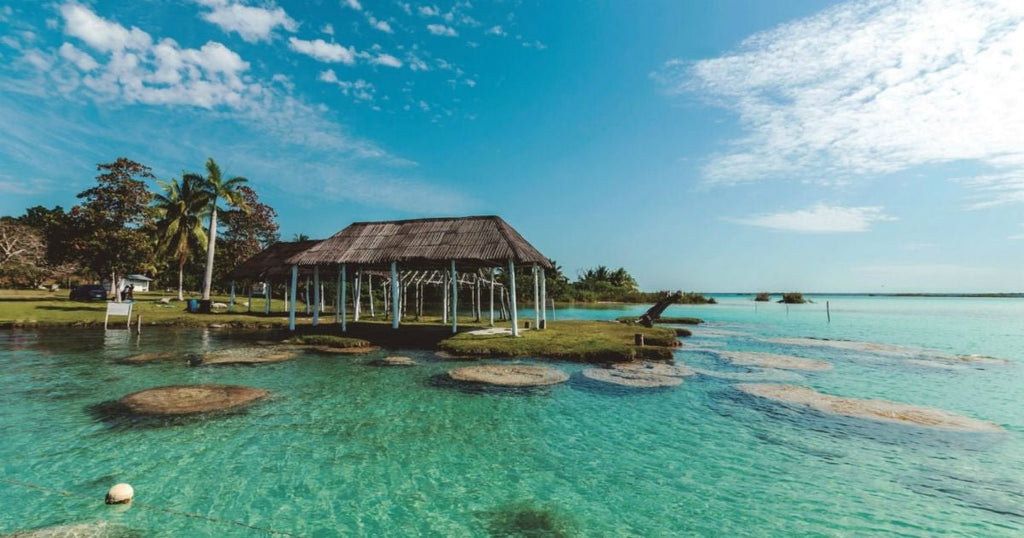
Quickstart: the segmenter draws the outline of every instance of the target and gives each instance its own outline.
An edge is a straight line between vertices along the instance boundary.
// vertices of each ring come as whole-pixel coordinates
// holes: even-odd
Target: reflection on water
[[[244,367],[192,368],[175,359],[128,366],[126,357],[171,350],[183,355],[250,346],[269,335],[218,330],[145,328],[144,334],[90,329],[0,332],[0,432],[0,477],[69,492],[70,496],[16,486],[0,488],[0,534],[53,525],[107,520],[147,536],[250,536],[250,526],[302,535],[552,536],[791,535],[927,535],[1018,536],[1024,533],[1023,501],[1024,374],[1016,359],[1024,346],[1022,303],[992,301],[998,315],[981,314],[991,303],[978,299],[960,303],[843,298],[833,299],[831,325],[816,305],[789,311],[724,297],[714,306],[672,306],[665,315],[703,317],[719,336],[687,340],[697,345],[717,341],[720,351],[795,355],[834,364],[832,371],[796,373],[731,365],[712,352],[680,348],[675,360],[699,371],[680,386],[650,391],[587,383],[578,364],[557,365],[571,375],[569,383],[540,390],[508,392],[449,385],[444,373],[465,364],[417,350],[386,350],[366,356],[337,357],[303,353],[289,362]],[[816,413],[744,394],[733,385],[754,378],[804,385],[826,394],[888,400],[943,409],[997,423],[1008,431],[1001,435],[947,432]],[[201,383],[237,384],[269,389],[276,397],[241,414],[138,425],[103,407],[127,394],[156,386]],[[915,347],[952,355],[976,354],[1010,359],[1010,363],[955,370],[928,368],[909,361],[865,360],[851,351],[767,341],[782,338],[825,338]],[[116,513],[95,500],[117,481],[133,484],[140,505]],[[646,307],[604,307],[597,309],[559,309],[558,319],[585,317],[607,319],[641,313]],[[406,368],[376,368],[371,363],[389,354],[408,356],[419,364]]]

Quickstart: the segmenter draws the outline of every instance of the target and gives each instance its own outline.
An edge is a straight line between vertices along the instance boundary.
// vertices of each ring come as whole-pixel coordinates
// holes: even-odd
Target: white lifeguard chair
[[[114,302],[109,302],[108,304],[104,321],[104,329],[107,330],[108,320],[110,316],[127,316],[126,328],[130,330],[132,306],[133,306],[133,302],[124,302],[120,303]]]

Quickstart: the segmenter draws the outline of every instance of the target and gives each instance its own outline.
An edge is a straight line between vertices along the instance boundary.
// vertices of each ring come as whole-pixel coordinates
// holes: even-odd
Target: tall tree
[[[158,237],[157,249],[161,255],[173,257],[178,262],[178,300],[183,301],[183,278],[185,265],[192,253],[200,251],[207,242],[207,236],[203,228],[202,219],[208,209],[209,194],[203,187],[204,177],[194,174],[184,174],[180,185],[174,178],[169,182],[157,181],[164,193],[155,195],[154,204],[159,216],[156,226]]]
[[[215,281],[222,282],[225,276],[240,263],[280,240],[279,227],[276,221],[277,213],[273,208],[261,202],[256,192],[248,186],[244,185],[237,187],[249,211],[233,208],[221,214],[223,227],[216,254]]]
[[[215,256],[215,248],[217,236],[217,226],[218,202],[222,199],[230,206],[244,211],[248,210],[243,197],[238,188],[249,180],[242,177],[234,177],[224,181],[220,168],[212,157],[206,163],[207,175],[205,179],[204,188],[210,197],[210,215],[207,251],[207,260],[204,278],[202,300],[210,300]]]
[[[20,223],[15,219],[6,216],[0,218],[0,279],[13,284],[30,284],[34,286],[46,272],[46,244],[43,234],[38,230],[30,226]]]
[[[76,195],[83,200],[82,205],[73,207],[70,216],[76,236],[71,241],[74,252],[84,265],[101,277],[109,275],[111,279],[111,291],[116,297],[116,274],[153,269],[153,220],[154,210],[149,205],[153,197],[144,180],[156,180],[149,167],[122,157],[112,163],[98,164],[97,185]]]

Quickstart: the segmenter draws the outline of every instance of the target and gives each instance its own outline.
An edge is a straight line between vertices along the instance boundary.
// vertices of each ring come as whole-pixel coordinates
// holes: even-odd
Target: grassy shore
[[[443,325],[439,316],[426,316],[421,319],[403,319],[401,330],[393,331],[389,319],[364,317],[355,323],[350,312],[346,336],[363,339],[385,348],[438,349],[458,356],[477,357],[538,357],[581,362],[613,362],[640,359],[670,360],[676,339],[673,329],[657,328],[652,329],[609,322],[587,321],[566,321],[550,322],[544,331],[522,329],[519,339],[502,335],[472,336],[468,331],[487,327],[487,321],[477,322],[474,318],[459,316],[459,334],[452,336],[450,326]],[[244,304],[245,298],[236,298],[235,313],[229,313],[224,309],[208,314],[194,314],[186,311],[184,302],[161,303],[164,293],[136,293],[133,309],[133,328],[140,314],[143,326],[192,327],[217,326],[278,331],[283,339],[292,335],[288,330],[288,317],[283,300],[273,300],[271,314],[264,314],[265,304],[262,298],[253,298],[252,314]],[[68,301],[67,292],[20,292],[2,291],[0,295],[0,328],[102,327],[107,302]],[[334,322],[334,313],[321,314],[321,325],[312,326],[312,316],[306,316],[301,305],[296,320],[297,335],[330,334],[340,335],[340,326]],[[635,332],[644,334],[646,345],[642,347],[633,345]],[[111,318],[110,325],[124,327],[125,317]],[[508,321],[494,323],[498,328],[511,328]],[[228,297],[214,296],[214,302],[228,303]]]

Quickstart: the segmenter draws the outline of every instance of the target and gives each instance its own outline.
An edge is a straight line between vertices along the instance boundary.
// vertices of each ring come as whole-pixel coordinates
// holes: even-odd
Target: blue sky
[[[298,233],[324,238],[354,221],[498,213],[570,274],[599,264],[627,267],[644,289],[903,292],[1024,291],[1024,4],[1016,1],[867,1],[424,2],[209,0],[37,2],[0,3],[0,214],[17,215],[34,204],[71,206],[94,181],[96,164],[125,156],[151,166],[163,179],[198,170],[211,155],[228,174],[247,176],[262,198],[277,210],[285,240]]]

